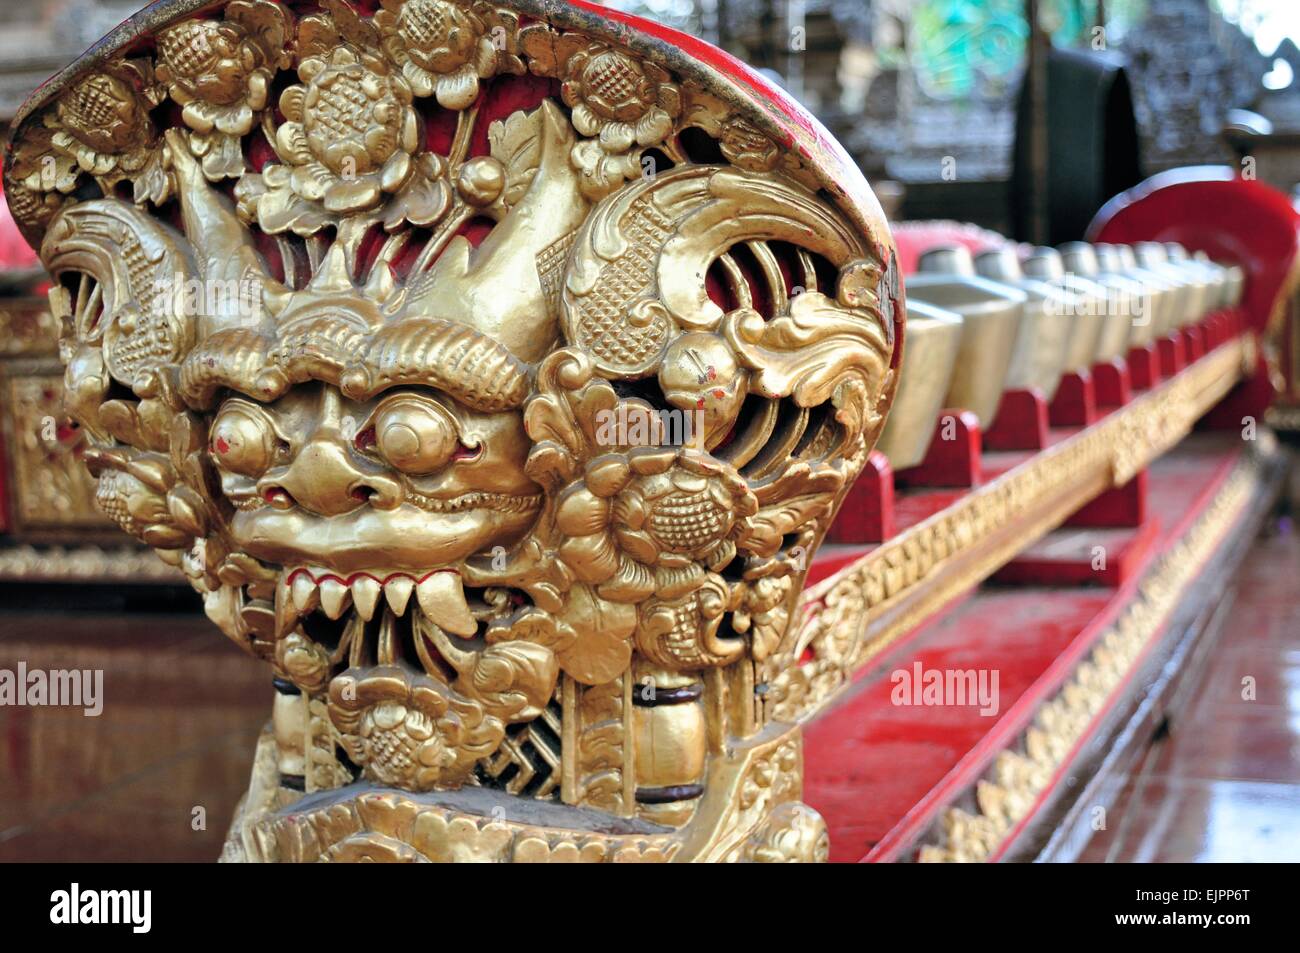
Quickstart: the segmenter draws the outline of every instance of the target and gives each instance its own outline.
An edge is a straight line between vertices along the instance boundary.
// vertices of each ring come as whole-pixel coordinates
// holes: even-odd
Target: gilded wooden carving
[[[12,209],[56,281],[50,302],[61,325],[68,409],[89,439],[85,455],[104,511],[184,572],[222,632],[273,668],[280,692],[225,859],[546,860],[824,860],[825,824],[800,803],[800,735],[763,700],[779,670],[810,558],[879,433],[892,396],[901,321],[891,247],[873,199],[846,195],[829,147],[785,126],[759,94],[665,44],[578,9],[524,1],[386,0],[377,5],[173,1],[138,15],[155,42],[147,53],[111,40],[42,93],[19,120],[5,174]]]

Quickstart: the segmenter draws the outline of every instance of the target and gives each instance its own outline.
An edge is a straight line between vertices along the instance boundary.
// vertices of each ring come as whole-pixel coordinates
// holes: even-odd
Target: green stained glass
[[[915,11],[910,34],[912,62],[917,80],[923,91],[934,98],[948,100],[999,92],[1013,80],[1024,53],[1029,31],[1022,14],[1022,0],[924,0]]]
[[[971,97],[993,99],[1002,98],[1017,80],[1023,64],[1029,33],[1022,0],[923,0],[915,8],[909,34],[910,59],[920,88],[934,99],[953,100]],[[1057,46],[1086,46],[1094,42],[1093,30],[1096,23],[1096,0],[1041,0],[1040,17],[1042,27]],[[1146,0],[1107,0],[1107,45],[1141,19],[1145,12]]]

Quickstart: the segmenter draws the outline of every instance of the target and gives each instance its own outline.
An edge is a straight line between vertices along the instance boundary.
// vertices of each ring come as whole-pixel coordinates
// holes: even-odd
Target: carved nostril
[[[375,476],[355,483],[349,489],[349,497],[359,503],[366,503],[381,509],[392,509],[402,502],[402,492],[400,484],[393,480],[383,477]]]
[[[477,460],[480,456],[483,449],[481,445],[471,447],[459,442],[457,448],[451,458],[453,462],[464,462]]]

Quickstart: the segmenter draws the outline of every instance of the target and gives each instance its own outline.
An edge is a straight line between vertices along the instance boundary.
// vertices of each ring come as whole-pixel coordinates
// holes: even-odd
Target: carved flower
[[[341,27],[329,16],[317,15],[303,19],[298,32],[298,51],[303,57],[297,71],[301,82],[286,89],[279,100],[285,121],[276,132],[275,145],[281,162],[267,165],[259,175],[244,175],[234,189],[241,216],[273,235],[289,229],[307,236],[343,218],[372,210],[368,221],[381,220],[391,229],[404,220],[417,225],[428,225],[446,213],[451,195],[445,160],[432,153],[419,154],[421,130],[410,87],[379,54],[373,26],[337,3],[329,5]],[[385,194],[395,198],[384,204]]]
[[[518,20],[513,14],[495,10],[486,4],[476,4],[473,8],[446,0],[382,0],[382,8],[373,16],[384,50],[417,95],[424,96],[435,95],[440,106],[455,110],[465,109],[478,97],[480,82],[503,68],[511,72],[522,71],[522,62],[497,45],[513,36]]]
[[[171,97],[183,107],[182,119],[192,131],[191,148],[203,160],[204,172],[211,180],[240,175],[244,167],[239,138],[251,131],[256,113],[267,105],[269,87],[277,69],[289,63],[285,47],[289,26],[287,15],[279,5],[263,0],[237,0],[226,7],[226,22],[192,19],[159,32],[157,78],[168,87]]]
[[[152,71],[147,64],[134,61],[118,61],[83,79],[62,96],[54,110],[47,114],[45,122],[53,130],[50,140],[53,149],[74,160],[79,168],[110,186],[127,177],[142,177],[147,180],[136,182],[136,199],[161,201],[167,193],[166,176],[162,171],[155,127],[149,116],[149,110],[161,100],[161,91],[152,80]]]
[[[563,101],[572,108],[572,122],[581,135],[597,137],[606,153],[621,153],[634,145],[653,146],[671,132],[674,120],[681,112],[681,93],[664,69],[608,45],[577,34],[557,35],[545,27],[533,26],[521,33],[521,44],[530,57],[533,72],[560,78]]]
[[[386,66],[377,60],[364,59],[348,47],[338,47],[328,60],[309,58],[297,70],[304,84],[288,87],[280,99],[280,107],[286,121],[277,131],[276,144],[279,155],[290,167],[289,184],[294,193],[309,201],[321,201],[327,210],[352,213],[376,205],[383,192],[395,192],[408,182],[414,167],[413,156],[419,145],[419,122],[413,107],[411,90],[403,80],[389,74]]]
[[[495,750],[504,736],[501,721],[485,716],[481,707],[468,703],[438,681],[400,666],[388,665],[362,670],[350,670],[330,682],[330,715],[349,757],[375,781],[409,790],[421,791],[461,782],[478,759]]]
[[[696,592],[706,581],[705,567],[716,571],[731,561],[758,505],[743,478],[726,464],[696,450],[654,447],[601,455],[588,465],[584,480],[563,492],[557,506],[557,528],[568,538],[560,548],[560,555],[581,581],[598,586],[600,595],[621,602],[639,601],[652,594],[671,600]]]

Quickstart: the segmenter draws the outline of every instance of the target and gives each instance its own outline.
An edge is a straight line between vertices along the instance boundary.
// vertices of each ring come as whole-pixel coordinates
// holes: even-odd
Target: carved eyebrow
[[[513,355],[505,346],[469,326],[436,318],[408,318],[385,327],[367,339],[363,360],[348,367],[339,381],[340,388],[353,399],[364,399],[395,386],[414,385],[430,387],[449,395],[473,409],[489,412],[520,408],[532,389],[531,367]]]
[[[472,409],[489,413],[520,408],[532,390],[532,368],[495,340],[467,326],[434,318],[409,318],[383,328],[363,340],[330,341],[322,336],[310,349],[282,348],[268,336],[248,329],[233,329],[212,335],[192,351],[182,363],[181,391],[192,407],[209,408],[218,389],[229,388],[264,403],[280,398],[292,385],[316,380],[335,385],[351,399],[365,400],[396,386],[424,386],[443,392]]]

